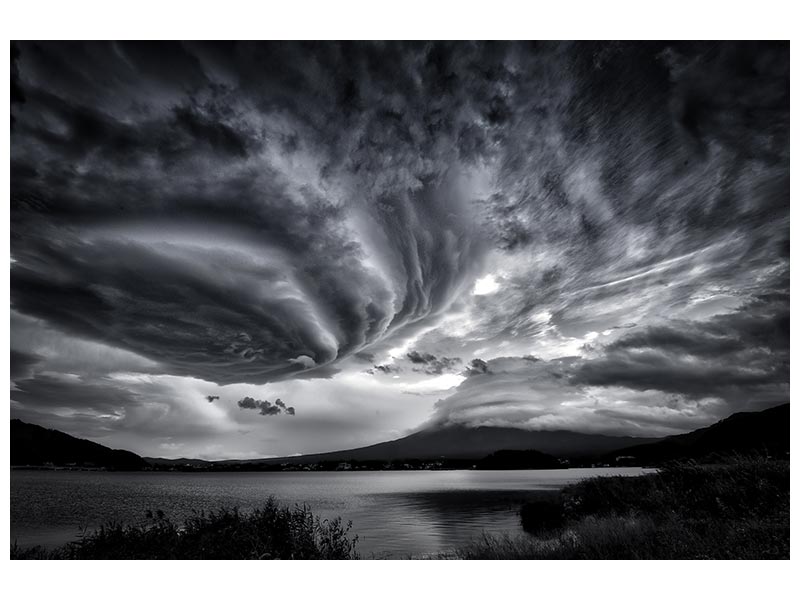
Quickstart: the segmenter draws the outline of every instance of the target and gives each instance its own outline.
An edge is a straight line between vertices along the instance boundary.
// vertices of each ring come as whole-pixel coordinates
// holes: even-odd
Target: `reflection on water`
[[[374,506],[384,509],[365,514],[359,528],[366,526],[362,550],[371,547],[375,553],[385,552],[390,556],[400,554],[423,554],[446,551],[480,535],[484,531],[493,533],[508,532],[517,532],[521,530],[518,514],[519,507],[533,495],[536,491],[490,490],[451,490],[445,491],[387,493],[374,496]],[[377,543],[383,536],[398,536],[395,532],[398,525],[402,528],[397,539],[386,545]]]
[[[75,538],[82,529],[92,529],[107,521],[141,522],[147,510],[163,510],[169,519],[180,521],[195,511],[216,509],[222,506],[237,506],[244,510],[256,507],[272,495],[285,504],[307,504],[320,518],[340,517],[353,522],[353,532],[359,535],[358,548],[364,557],[398,557],[445,552],[483,533],[521,532],[518,507],[541,490],[556,489],[580,479],[604,475],[638,475],[644,471],[638,468],[582,469],[539,471],[444,471],[227,473],[138,473],[11,471],[11,539],[23,545],[56,545]]]

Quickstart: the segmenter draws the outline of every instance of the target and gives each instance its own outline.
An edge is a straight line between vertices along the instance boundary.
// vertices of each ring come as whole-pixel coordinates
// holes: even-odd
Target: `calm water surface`
[[[41,544],[51,546],[74,539],[83,528],[93,529],[106,521],[141,522],[147,510],[161,509],[172,521],[180,521],[194,510],[212,510],[224,505],[245,509],[258,507],[271,495],[284,504],[308,504],[315,514],[324,518],[339,516],[354,523],[351,533],[359,534],[358,548],[363,557],[400,557],[445,552],[483,533],[521,532],[518,506],[538,490],[557,489],[584,478],[605,475],[639,475],[646,471],[639,468],[610,468],[521,471],[441,471],[212,473],[21,471],[11,472],[11,539],[22,545]]]

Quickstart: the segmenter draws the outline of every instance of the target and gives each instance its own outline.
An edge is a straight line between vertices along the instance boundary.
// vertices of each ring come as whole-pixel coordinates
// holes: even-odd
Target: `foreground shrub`
[[[676,515],[691,519],[743,518],[774,514],[777,508],[784,505],[788,512],[789,482],[789,464],[784,461],[773,461],[761,458],[743,458],[716,465],[700,465],[691,461],[667,464],[656,473],[638,477],[615,477],[590,479],[567,487],[561,493],[566,517],[574,519],[589,515],[621,515],[641,513],[656,517]]]
[[[557,496],[555,498],[547,500],[537,500],[529,502],[522,506],[520,510],[520,517],[522,525],[524,531],[534,534],[543,535],[563,527],[565,521],[563,508]]]
[[[500,536],[487,535],[455,551],[452,557],[470,559],[784,559],[789,557],[789,462],[757,458],[740,458],[717,465],[699,465],[692,462],[667,465],[657,473],[636,477],[600,477],[563,488],[557,508],[540,499],[523,507],[521,513],[525,530],[536,535]]]
[[[714,522],[684,522],[674,518],[666,521],[643,517],[614,517],[587,517],[562,530],[554,537],[542,538],[526,534],[493,536],[487,535],[455,550],[448,558],[471,559],[525,560],[536,559],[548,560],[559,559],[577,560],[660,559],[789,559],[789,520],[780,521],[746,520],[736,523]]]
[[[11,557],[19,559],[298,559],[358,559],[356,550],[357,536],[349,537],[350,523],[343,525],[340,519],[322,520],[314,516],[307,506],[281,507],[271,497],[263,507],[247,513],[225,508],[207,513],[200,513],[178,526],[160,515],[143,525],[128,525],[110,523],[74,542],[55,550],[12,548]]]

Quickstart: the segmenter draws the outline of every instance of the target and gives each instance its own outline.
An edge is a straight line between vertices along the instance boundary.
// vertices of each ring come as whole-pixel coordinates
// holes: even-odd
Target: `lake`
[[[91,530],[106,521],[143,522],[146,510],[161,510],[176,523],[195,511],[216,509],[224,505],[246,509],[260,506],[271,495],[284,504],[307,504],[318,517],[341,517],[354,523],[351,532],[359,535],[358,550],[364,558],[399,558],[445,552],[485,533],[521,533],[518,507],[539,490],[554,490],[588,477],[617,475],[636,476],[647,470],[628,468],[492,471],[465,470],[441,471],[189,473],[165,472],[11,471],[11,540],[23,545],[58,545],[76,538],[83,528]]]

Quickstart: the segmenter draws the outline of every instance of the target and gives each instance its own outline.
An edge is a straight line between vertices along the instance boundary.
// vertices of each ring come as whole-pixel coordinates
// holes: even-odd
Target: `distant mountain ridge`
[[[533,450],[560,458],[577,459],[592,459],[614,463],[617,456],[632,456],[645,462],[698,457],[714,453],[741,452],[756,450],[773,451],[775,455],[788,452],[789,436],[789,403],[761,411],[736,413],[712,425],[689,433],[659,438],[643,438],[580,433],[569,431],[535,431],[507,428],[453,426],[420,431],[399,439],[354,449],[298,456],[265,459],[222,461],[226,464],[305,464],[326,461],[385,461],[411,459],[435,460],[441,458],[479,460],[501,450]]]
[[[789,403],[762,411],[736,413],[712,425],[690,433],[660,438],[619,437],[563,431],[532,431],[508,428],[454,426],[424,430],[399,439],[359,448],[299,456],[243,460],[221,460],[144,458],[124,450],[114,450],[93,442],[76,438],[64,433],[15,420],[11,420],[11,463],[15,466],[42,466],[48,464],[59,466],[91,466],[121,470],[183,467],[221,470],[286,464],[297,465],[326,462],[428,460],[467,460],[486,465],[513,462],[544,465],[556,459],[573,459],[615,463],[617,457],[629,457],[642,464],[651,464],[679,458],[698,458],[715,454],[758,451],[780,458],[789,457]]]
[[[143,458],[132,452],[114,449],[83,439],[79,439],[62,432],[27,423],[14,418],[10,423],[11,459],[11,466],[55,466],[66,467],[71,466],[89,468],[101,468],[117,470],[141,470],[150,466]]]
[[[685,434],[670,436],[658,441],[629,447],[621,449],[617,454],[631,456],[642,462],[658,462],[680,458],[699,458],[713,454],[732,453],[762,452],[781,458],[788,454],[790,442],[790,412],[788,403],[758,412],[746,412],[736,413],[710,426]]]
[[[450,426],[442,428],[424,430],[396,440],[376,444],[365,447],[325,453],[269,459],[262,462],[282,462],[298,464],[323,461],[374,460],[431,459],[470,459],[477,460],[502,450],[533,450],[555,456],[570,458],[603,454],[636,444],[656,441],[662,438],[619,437],[563,431],[532,431],[513,428]]]

